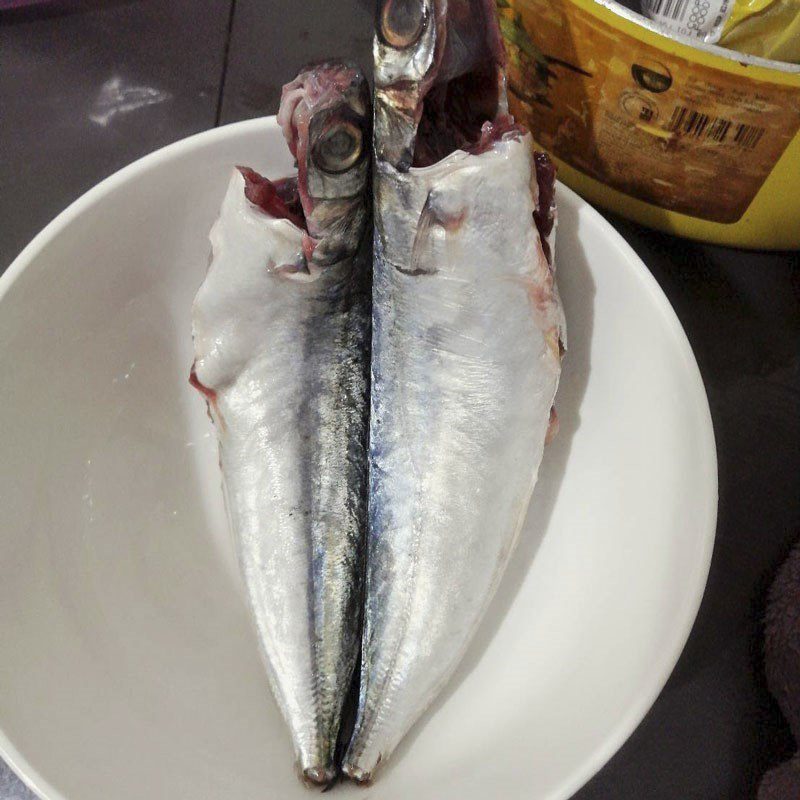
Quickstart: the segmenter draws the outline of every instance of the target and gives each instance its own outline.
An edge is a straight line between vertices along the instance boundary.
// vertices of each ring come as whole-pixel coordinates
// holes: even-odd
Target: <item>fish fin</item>
[[[400,271],[413,276],[427,274],[432,274],[436,270],[425,269],[424,264],[424,257],[429,251],[429,243],[433,227],[438,221],[438,216],[433,206],[432,195],[432,190],[428,195],[421,211],[412,248],[409,269]]]
[[[271,260],[267,265],[267,271],[279,277],[297,282],[303,282],[307,283],[316,280],[322,272],[321,268],[306,259],[302,253],[299,253],[296,261],[288,263],[278,264]]]
[[[432,189],[428,194],[421,211],[411,252],[410,261],[408,268],[397,266],[398,271],[411,276],[426,275],[434,275],[438,270],[434,267],[426,267],[426,257],[430,261],[430,242],[434,226],[439,226],[445,233],[448,254],[447,258],[454,263],[458,261],[459,249],[453,250],[453,241],[448,240],[448,235],[458,230],[466,217],[465,209],[460,207],[453,209],[441,207],[441,196],[436,198]]]

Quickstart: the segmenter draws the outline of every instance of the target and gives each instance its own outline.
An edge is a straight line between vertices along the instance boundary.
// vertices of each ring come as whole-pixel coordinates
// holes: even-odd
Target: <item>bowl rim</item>
[[[593,777],[614,755],[630,737],[658,698],[675,667],[693,628],[706,588],[715,540],[718,511],[718,466],[714,428],[704,383],[690,343],[674,309],[655,278],[635,251],[605,217],[575,192],[558,181],[557,192],[600,229],[620,253],[619,267],[631,270],[660,312],[685,363],[686,389],[691,395],[704,431],[696,444],[698,462],[703,464],[706,503],[705,517],[696,524],[702,538],[692,592],[685,597],[680,623],[674,627],[672,641],[667,643],[659,668],[652,671],[635,701],[595,749],[552,791],[547,800],[567,800]],[[38,233],[0,276],[0,314],[3,299],[15,282],[45,248],[78,217],[124,184],[180,155],[215,142],[257,131],[278,128],[275,116],[268,116],[229,124],[197,133],[154,151],[129,164],[98,183],[74,201]],[[43,800],[72,800],[53,787],[14,745],[0,724],[0,755],[23,782]]]

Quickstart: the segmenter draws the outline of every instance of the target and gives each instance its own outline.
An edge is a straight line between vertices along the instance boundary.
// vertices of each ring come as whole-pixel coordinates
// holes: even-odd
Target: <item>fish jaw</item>
[[[300,776],[308,785],[326,785],[336,777],[335,750],[343,703],[350,686],[358,654],[366,508],[366,454],[369,334],[370,329],[367,263],[364,258],[347,259],[321,271],[312,281],[284,267],[303,263],[303,231],[286,219],[275,219],[245,197],[245,175],[235,169],[211,235],[212,260],[193,307],[194,381],[206,397],[219,440],[224,496],[244,584],[270,686],[290,732]]]
[[[377,163],[376,226],[373,302],[373,373],[370,432],[370,520],[360,696],[355,729],[343,762],[343,772],[358,782],[368,782],[448,681],[465,652],[498,585],[516,543],[538,473],[560,371],[560,352],[551,345],[552,336],[563,337],[564,322],[552,271],[533,220],[538,195],[530,136],[506,135],[480,155],[457,152],[433,166],[401,172],[387,164]]]

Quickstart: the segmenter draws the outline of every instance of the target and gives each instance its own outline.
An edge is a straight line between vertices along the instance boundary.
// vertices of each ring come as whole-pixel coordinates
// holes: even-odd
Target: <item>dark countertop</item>
[[[692,243],[612,219],[653,273],[674,306],[693,347],[706,385],[718,443],[720,495],[718,534],[708,587],[696,624],[678,666],[650,713],[616,756],[576,797],[580,800],[727,800],[753,797],[759,775],[792,752],[790,733],[765,687],[761,661],[761,621],[769,582],[800,530],[800,254],[746,252]],[[369,64],[373,0],[186,0],[63,0],[0,15],[0,273],[51,218],[96,182],[143,154],[190,134],[221,124],[276,111],[281,84],[304,62],[323,56],[348,56]],[[33,797],[0,761],[0,800],[29,800]]]

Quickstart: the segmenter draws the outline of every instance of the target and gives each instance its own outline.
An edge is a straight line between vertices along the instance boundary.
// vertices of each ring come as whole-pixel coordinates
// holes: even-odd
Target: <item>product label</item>
[[[665,53],[614,28],[568,0],[498,0],[501,24],[509,56],[508,83],[511,112],[528,127],[540,145],[571,166],[613,188],[660,207],[711,221],[730,223],[740,219],[800,126],[800,106],[798,89],[728,73]]]
[[[733,9],[734,0],[642,0],[642,14],[656,22],[668,33],[698,38],[708,43],[718,42],[723,28]]]

